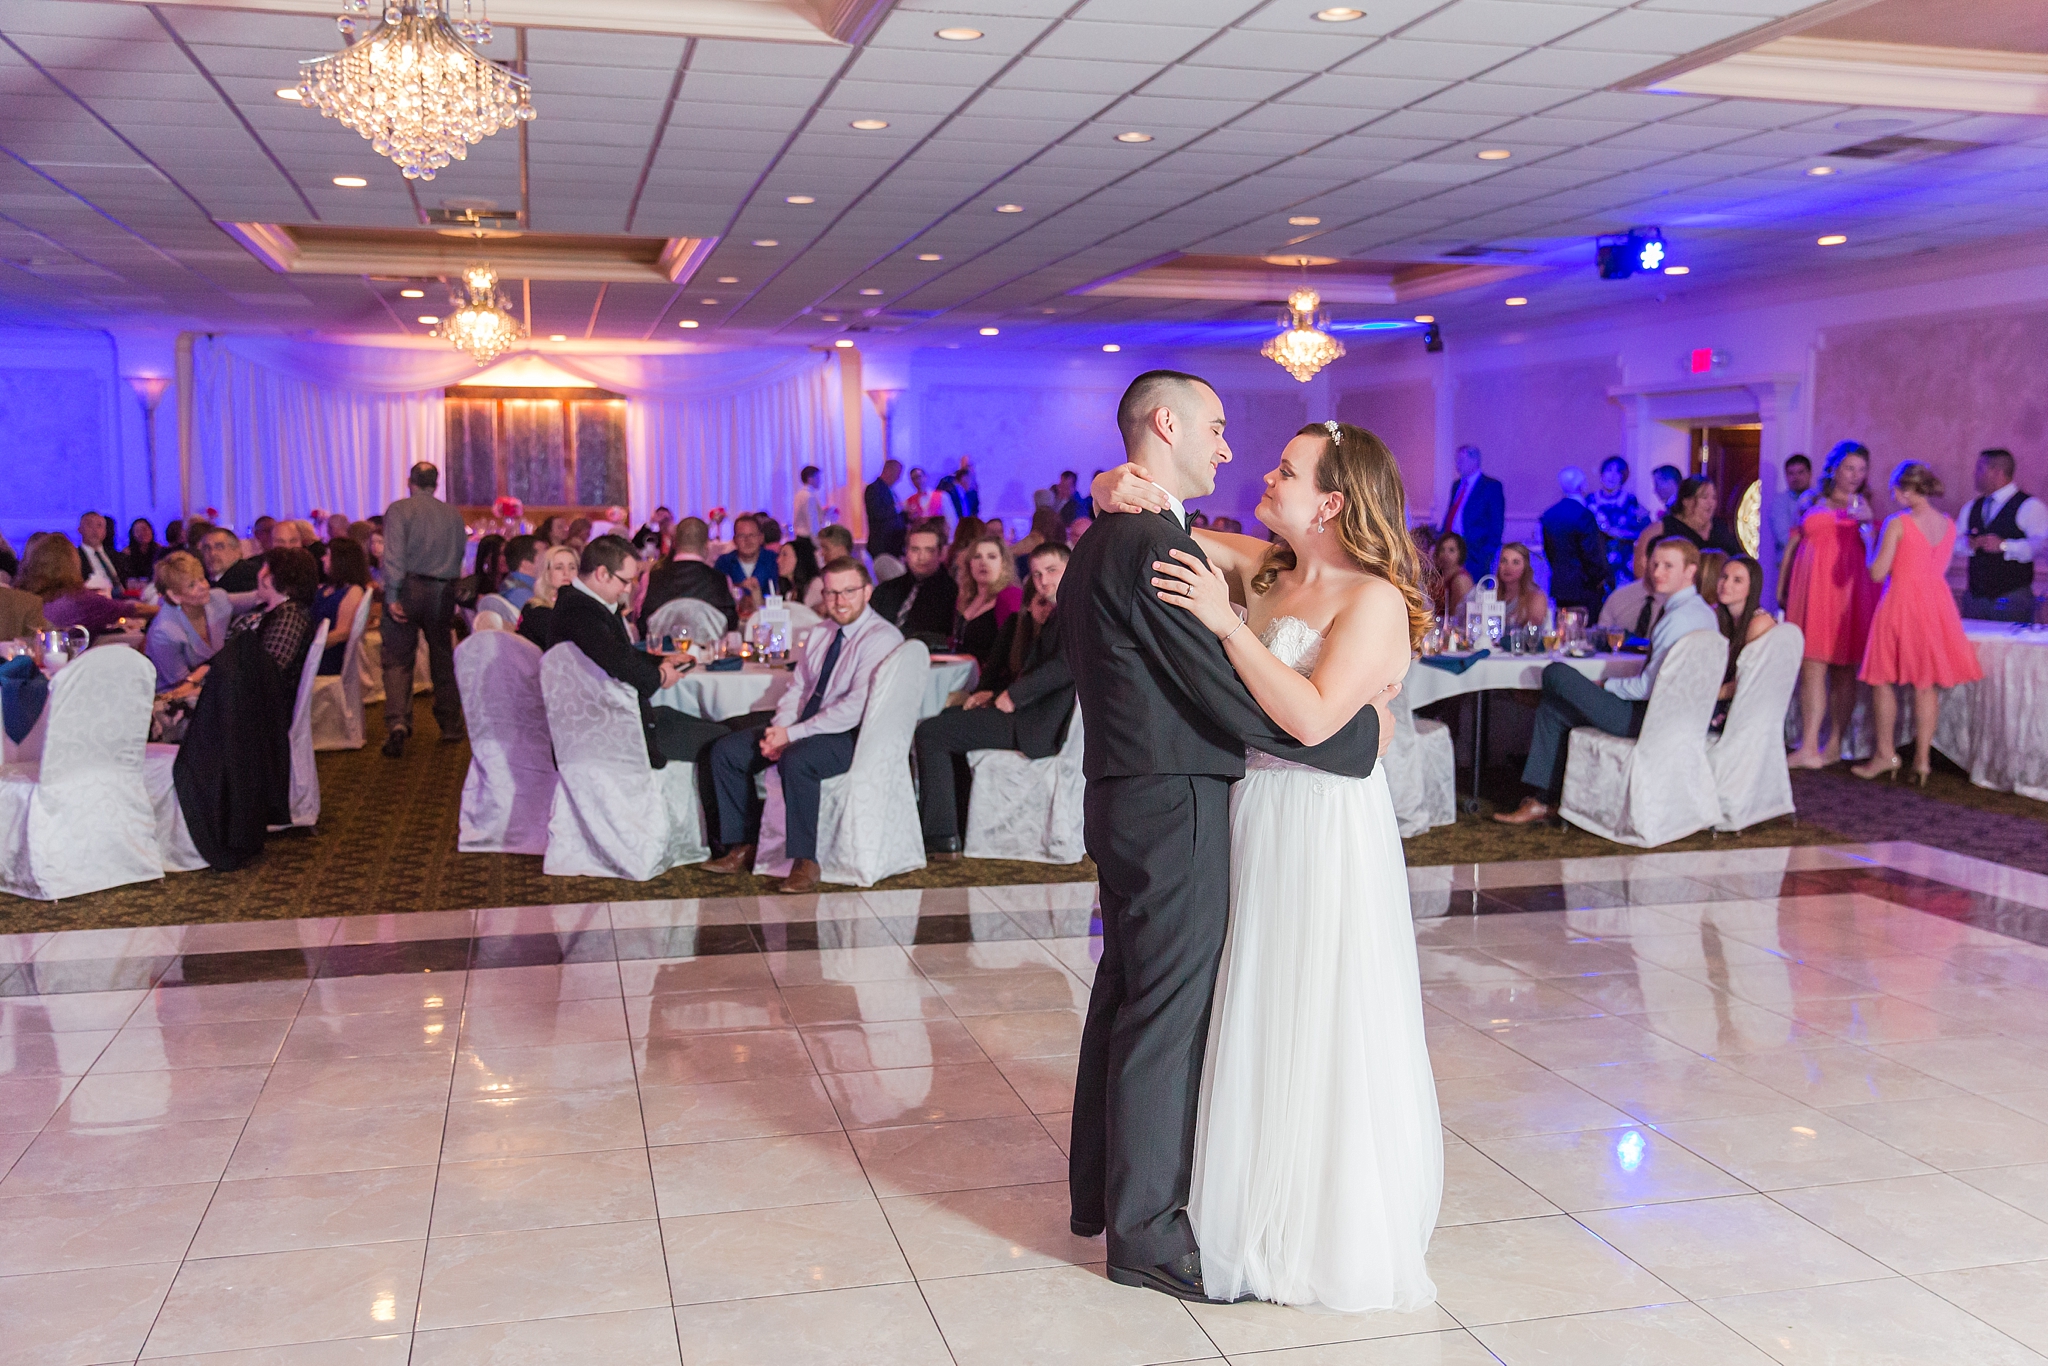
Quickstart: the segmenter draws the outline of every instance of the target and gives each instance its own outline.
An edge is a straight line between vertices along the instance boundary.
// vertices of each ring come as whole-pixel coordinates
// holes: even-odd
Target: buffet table
[[[794,679],[794,669],[749,662],[737,671],[712,672],[701,666],[684,675],[675,685],[657,692],[651,700],[656,705],[672,706],[690,715],[712,720],[723,720],[773,708]],[[943,656],[933,659],[919,715],[921,719],[943,711],[951,693],[971,690],[978,679],[978,665],[970,658]]]

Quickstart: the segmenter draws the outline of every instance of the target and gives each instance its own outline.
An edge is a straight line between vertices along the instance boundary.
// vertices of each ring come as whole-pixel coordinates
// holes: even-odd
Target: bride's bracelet
[[[1245,622],[1241,617],[1231,631],[1219,639],[1219,644],[1226,644],[1239,630],[1243,629]]]

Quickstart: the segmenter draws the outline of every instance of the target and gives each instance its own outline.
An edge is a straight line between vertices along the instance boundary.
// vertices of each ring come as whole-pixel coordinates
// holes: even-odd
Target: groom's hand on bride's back
[[[1378,755],[1384,757],[1393,742],[1395,731],[1395,720],[1390,708],[1390,703],[1401,691],[1401,684],[1397,682],[1391,684],[1369,703],[1378,718]]]
[[[1146,467],[1128,462],[1097,474],[1091,484],[1090,493],[1097,513],[1128,513],[1148,511],[1157,512],[1168,510],[1169,504],[1164,490],[1152,481]]]

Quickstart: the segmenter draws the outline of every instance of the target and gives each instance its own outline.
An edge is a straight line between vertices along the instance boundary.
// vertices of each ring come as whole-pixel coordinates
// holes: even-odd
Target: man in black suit
[[[712,564],[709,558],[709,527],[701,518],[688,517],[674,525],[671,558],[650,572],[639,620],[642,632],[657,609],[671,601],[686,598],[702,601],[720,611],[727,632],[739,629],[738,611],[730,583]]]
[[[1178,372],[1153,370],[1132,381],[1117,415],[1129,459],[1145,467],[1166,495],[1170,511],[1104,516],[1081,538],[1062,584],[1063,643],[1085,717],[1085,841],[1099,871],[1103,946],[1081,1042],[1070,1161],[1071,1228],[1078,1237],[1107,1232],[1108,1278],[1190,1300],[1206,1300],[1195,1235],[1186,1212],[1200,1081],[1211,1002],[1227,924],[1230,880],[1229,785],[1244,775],[1246,745],[1336,774],[1368,776],[1393,725],[1377,702],[1321,746],[1302,746],[1264,714],[1232,670],[1219,639],[1188,612],[1158,601],[1151,566],[1174,549],[1203,555],[1185,528],[1183,501],[1214,492],[1216,466],[1230,459],[1221,400],[1207,382]]]
[[[901,478],[902,468],[900,462],[892,458],[886,460],[879,477],[867,485],[864,491],[864,501],[867,523],[867,552],[871,558],[888,555],[900,558],[904,555],[907,522],[897,502],[893,486]]]
[[[1074,684],[1061,642],[1056,596],[1070,555],[1065,546],[1051,541],[1031,551],[1030,564],[1035,609],[1041,602],[1051,609],[1014,680],[994,695],[975,693],[962,708],[949,709],[920,723],[914,736],[920,781],[919,800],[928,860],[953,861],[960,857],[961,802],[970,774],[964,755],[978,749],[1018,750],[1031,759],[1050,758],[1065,744],[1074,706]]]
[[[1593,512],[1584,504],[1585,473],[1575,466],[1560,470],[1558,479],[1563,497],[1542,514],[1540,524],[1544,553],[1550,572],[1550,596],[1559,607],[1576,606],[1585,609],[1589,620],[1598,614],[1606,595],[1607,562],[1606,539]]]
[[[906,638],[920,639],[933,649],[944,649],[951,639],[959,585],[945,568],[943,544],[939,532],[922,529],[909,532],[902,553],[908,572],[876,587],[871,603],[874,611],[899,629]]]

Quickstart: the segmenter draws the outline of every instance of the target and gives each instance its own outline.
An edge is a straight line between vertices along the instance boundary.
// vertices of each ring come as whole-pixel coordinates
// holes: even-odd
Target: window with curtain
[[[591,388],[538,389],[461,386],[446,390],[447,454],[451,500],[462,506],[486,508],[502,495],[515,496],[530,509],[600,509],[629,503],[625,398],[608,391]]]

